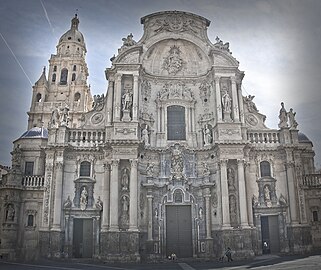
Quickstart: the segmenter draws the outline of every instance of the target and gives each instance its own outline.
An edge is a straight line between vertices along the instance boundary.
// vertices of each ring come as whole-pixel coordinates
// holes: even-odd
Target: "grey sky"
[[[87,61],[89,69],[89,81],[93,94],[105,93],[107,88],[104,71],[110,64],[110,58],[122,44],[121,39],[132,32],[135,40],[139,40],[143,32],[140,18],[148,14],[164,10],[179,10],[191,12],[202,16],[212,21],[207,33],[211,41],[215,43],[215,37],[219,36],[224,42],[230,42],[230,48],[234,56],[240,63],[240,70],[246,71],[243,83],[243,95],[255,95],[255,101],[259,111],[267,116],[266,125],[271,128],[277,128],[280,101],[284,101],[287,111],[292,107],[297,113],[298,128],[313,141],[316,154],[316,166],[321,167],[321,98],[319,82],[321,75],[321,55],[319,51],[321,46],[321,0],[219,0],[207,1],[169,0],[155,1],[149,0],[123,1],[47,0],[0,0],[0,32],[14,53],[24,70],[20,67],[0,35],[0,119],[1,123],[0,134],[0,164],[10,165],[10,152],[12,148],[12,141],[18,138],[27,128],[27,112],[30,107],[32,89],[28,77],[34,85],[42,73],[42,66],[48,66],[50,55],[55,53],[59,37],[70,28],[70,21],[77,9],[80,21],[79,29],[84,35],[87,47]]]

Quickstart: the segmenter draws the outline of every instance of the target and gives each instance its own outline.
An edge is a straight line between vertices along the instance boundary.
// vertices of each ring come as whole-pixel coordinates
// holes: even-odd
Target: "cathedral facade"
[[[94,258],[108,260],[134,261],[163,259],[174,253],[178,257],[219,258],[228,246],[234,251],[235,257],[244,258],[270,253],[278,254],[304,253],[320,246],[321,175],[315,173],[313,144],[304,134],[299,132],[294,111],[286,109],[282,102],[279,114],[279,129],[271,129],[265,126],[265,115],[260,113],[253,100],[254,96],[243,96],[241,88],[244,72],[239,70],[239,63],[231,54],[228,43],[217,38],[213,43],[206,37],[210,21],[198,15],[176,11],[153,13],[140,19],[145,32],[139,41],[134,41],[132,33],[125,37],[117,55],[111,58],[111,66],[105,70],[108,87],[106,94],[92,96],[87,81],[88,71],[85,59],[86,47],[83,34],[78,30],[79,22],[77,15],[72,19],[70,28],[59,40],[56,53],[50,56],[48,76],[45,69],[33,88],[27,131],[15,141],[12,153],[12,167],[2,180],[0,187],[0,256],[8,258],[36,259],[41,257],[70,258]]]

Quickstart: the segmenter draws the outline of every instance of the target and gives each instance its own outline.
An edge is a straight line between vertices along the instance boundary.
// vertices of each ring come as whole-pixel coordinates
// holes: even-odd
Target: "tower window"
[[[179,106],[173,105],[175,106],[169,106],[167,109],[167,139],[170,140],[186,140],[186,135],[185,112],[185,108],[181,106]]]
[[[62,85],[66,85],[67,84],[68,70],[65,68],[61,70],[60,84]]]
[[[58,71],[57,70],[57,66],[54,66],[53,69],[54,72]]]
[[[318,211],[314,211],[312,212],[313,216],[313,222],[317,222],[318,220]]]
[[[29,227],[33,227],[34,225],[34,216],[30,214],[29,216],[28,214],[27,223],[28,228]]]
[[[76,93],[75,93],[74,97],[74,101],[79,101],[81,96],[79,92],[78,92]]]
[[[40,94],[42,93],[38,93],[36,96],[36,102],[41,102],[42,95]]]
[[[76,77],[76,74],[74,72],[72,75],[72,81],[75,81]]]
[[[55,72],[52,76],[52,82],[55,82],[56,80],[56,76]]]
[[[76,71],[76,65],[73,66],[73,71]]]
[[[25,175],[29,175],[27,176],[33,175],[34,162],[25,162]]]
[[[260,163],[260,167],[261,177],[270,176],[271,176],[271,172],[270,163],[267,161],[263,161]]]
[[[84,162],[81,162],[80,167],[80,176],[90,176],[91,166],[90,162],[86,161],[82,161]]]

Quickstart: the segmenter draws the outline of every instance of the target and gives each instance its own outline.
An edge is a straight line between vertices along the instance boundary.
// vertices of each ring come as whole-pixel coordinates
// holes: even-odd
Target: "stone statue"
[[[68,106],[69,105],[65,105],[64,107],[59,110],[61,111],[60,118],[60,125],[63,126],[68,126],[70,118],[69,117],[69,110],[70,110]]]
[[[154,174],[154,168],[155,164],[152,162],[153,163],[148,163],[146,169],[147,176],[148,176],[152,177]]]
[[[291,107],[290,110],[287,114],[289,120],[289,124],[290,128],[295,129],[297,128],[298,124],[296,120],[295,119],[296,112],[293,112],[293,110]]]
[[[122,38],[123,43],[122,48],[127,47],[128,47],[132,46],[136,44],[136,41],[133,40],[133,34],[131,33],[126,37],[128,38]]]
[[[207,146],[211,144],[212,142],[212,138],[211,131],[208,126],[208,124],[206,124],[203,130],[204,146]]]
[[[14,221],[15,214],[15,210],[13,206],[10,204],[9,204],[7,208],[6,215],[6,220],[9,221]]]
[[[68,196],[68,197],[64,203],[64,205],[63,203],[64,208],[71,208],[72,207],[72,203],[70,199],[70,196]]]
[[[141,133],[142,141],[146,144],[144,145],[149,145],[149,136],[148,127],[146,124],[145,126],[142,130]]]
[[[258,112],[258,110],[254,102],[253,101],[253,100],[255,96],[249,95],[245,97],[244,98],[245,101],[249,112]]]
[[[210,171],[207,163],[205,162],[203,162],[203,168],[202,175],[205,176],[209,176],[210,175]]]
[[[129,177],[128,170],[129,169],[125,168],[123,170],[121,182],[122,188],[122,190],[128,190],[129,186]]]
[[[223,94],[222,99],[223,109],[225,113],[231,113],[231,99],[227,91],[228,90],[225,90],[224,95]]]
[[[86,187],[83,187],[83,189],[80,196],[80,206],[81,210],[85,210],[87,206],[88,201],[87,200],[88,193]]]
[[[178,180],[180,180],[183,178],[185,178],[183,174],[183,170],[184,168],[182,155],[181,151],[178,146],[176,144],[172,151],[171,164],[171,171],[170,169],[171,175],[171,180],[174,178]]]
[[[267,184],[264,188],[264,200],[266,201],[270,201],[271,197],[270,199],[270,190],[268,185]]]
[[[178,47],[174,45],[174,46],[171,47],[169,51],[169,55],[166,57],[163,63],[163,69],[167,70],[170,75],[176,75],[183,67],[183,60],[180,56],[180,52],[181,54],[179,47]]]
[[[199,219],[202,220],[203,218],[203,209],[201,206],[199,209]]]
[[[254,195],[253,194],[252,201],[253,206],[258,206],[259,202],[258,204],[258,198]]]
[[[279,125],[278,123],[279,128],[283,128],[288,126],[287,121],[287,113],[284,107],[284,103],[282,101],[281,104],[281,108],[279,114],[279,121],[280,119]]]
[[[100,212],[103,208],[103,204],[100,198],[100,196],[99,196],[95,204],[95,208],[100,210]]]
[[[129,209],[129,198],[127,196],[123,196],[122,199],[122,208],[123,214],[127,214]]]
[[[227,174],[228,186],[230,187],[234,187],[235,179],[235,174],[233,169],[232,168],[228,168],[227,170]]]
[[[93,103],[92,107],[93,105],[93,110],[99,111],[103,109],[104,105],[104,94],[100,95],[102,96],[98,95],[94,95],[94,99]]]
[[[123,95],[122,97],[122,101],[123,111],[126,110],[130,110],[132,105],[132,95],[130,91],[131,90],[127,90]]]
[[[50,125],[53,128],[58,128],[59,126],[60,117],[60,113],[58,108],[55,108],[52,112],[51,116]]]
[[[284,196],[281,194],[279,200],[279,204],[283,206],[286,206],[287,204],[287,202]]]

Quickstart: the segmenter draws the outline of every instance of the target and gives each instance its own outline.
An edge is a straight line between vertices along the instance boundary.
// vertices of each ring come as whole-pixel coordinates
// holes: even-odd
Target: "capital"
[[[120,160],[118,159],[112,159],[111,164],[113,167],[118,167]]]
[[[137,167],[138,161],[138,159],[130,159],[131,167]]]

